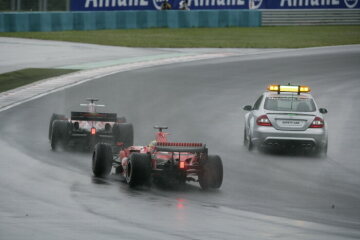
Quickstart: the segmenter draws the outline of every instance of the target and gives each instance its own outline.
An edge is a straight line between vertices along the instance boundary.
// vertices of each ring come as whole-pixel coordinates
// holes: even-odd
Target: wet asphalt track
[[[0,113],[0,239],[360,239],[360,124],[360,50],[358,46],[323,50],[315,49],[286,53],[236,57],[151,68],[117,74],[49,95]],[[92,177],[90,154],[78,153],[52,152],[47,139],[48,121],[53,112],[61,113],[80,108],[76,106],[87,97],[97,97],[107,104],[107,111],[115,111],[127,117],[135,126],[135,144],[146,144],[153,139],[153,125],[157,123],[168,125],[172,140],[189,141],[202,141],[208,144],[210,154],[218,154],[223,158],[225,176],[222,188],[218,191],[204,192],[194,183],[181,190],[165,190],[157,188],[132,190],[113,177],[104,181]],[[242,106],[253,103],[270,82],[287,82],[307,84],[311,86],[319,106],[328,108],[329,113],[326,117],[329,125],[329,151],[327,159],[320,159],[302,155],[249,153],[242,145],[244,119]]]

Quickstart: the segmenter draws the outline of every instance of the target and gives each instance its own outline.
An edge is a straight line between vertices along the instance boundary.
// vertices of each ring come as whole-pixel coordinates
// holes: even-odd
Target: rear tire
[[[254,149],[254,145],[250,139],[247,147],[248,151],[250,151],[250,152]]]
[[[129,161],[128,159],[128,163],[125,176],[126,181],[129,185],[131,187],[135,187],[141,185],[151,185],[149,184],[151,177],[151,159],[149,155],[145,154],[135,153],[131,153]]]
[[[249,137],[248,137],[245,130],[244,131],[244,145],[246,146],[247,150],[251,152],[254,148],[254,144],[252,143],[250,135]]]
[[[65,115],[62,115],[53,113],[50,119],[49,128],[48,135],[48,139],[51,140],[52,130],[52,126],[54,121],[57,120],[65,119]]]
[[[59,146],[66,148],[69,138],[70,125],[68,124],[70,123],[65,120],[54,120],[52,125],[51,138],[50,137],[51,147],[54,152]]]
[[[327,144],[323,146],[319,146],[314,149],[314,152],[315,156],[320,157],[325,157],[327,156],[327,152],[328,148]]]
[[[133,145],[134,139],[133,134],[134,136],[133,129],[133,125],[130,123],[115,123],[113,127],[113,137],[114,135],[115,145],[117,142],[121,142],[123,143],[125,148]]]
[[[103,143],[99,143],[95,145],[95,147],[92,159],[92,168],[93,172],[96,177],[106,177],[110,174],[112,166],[112,150],[110,145],[108,144]]]
[[[202,171],[199,175],[199,181],[200,185],[203,190],[212,189],[217,189],[221,187],[223,179],[223,167],[221,158],[217,155],[209,155],[208,158],[204,164],[203,163]]]
[[[246,133],[246,129],[244,129],[243,138],[243,144],[246,148],[247,146],[248,141]]]

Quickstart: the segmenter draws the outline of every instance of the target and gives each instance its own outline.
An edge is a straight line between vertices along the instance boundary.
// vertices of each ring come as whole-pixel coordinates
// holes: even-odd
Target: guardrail
[[[290,10],[262,10],[262,26],[276,26],[299,25],[360,25],[360,9],[336,9],[338,10],[330,9],[319,10],[311,9],[307,9],[297,10],[294,9]]]
[[[167,11],[142,11],[105,11],[83,12],[34,12],[12,13],[0,13],[0,32],[41,32],[56,31],[79,30],[119,29],[150,28],[180,28],[203,27],[256,27],[261,26],[261,12],[252,10],[221,10],[179,11],[175,10]]]

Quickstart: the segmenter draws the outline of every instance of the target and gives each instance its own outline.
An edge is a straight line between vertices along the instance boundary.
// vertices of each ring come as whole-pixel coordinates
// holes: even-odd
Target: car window
[[[300,96],[293,96],[287,97],[281,96],[277,96],[275,97],[268,97],[266,98],[264,108],[267,110],[282,111],[303,112],[312,112],[316,110],[316,108],[313,99],[309,98],[305,98]]]
[[[258,110],[260,105],[263,98],[263,95],[261,95],[257,100],[254,105],[253,108],[254,110]]]

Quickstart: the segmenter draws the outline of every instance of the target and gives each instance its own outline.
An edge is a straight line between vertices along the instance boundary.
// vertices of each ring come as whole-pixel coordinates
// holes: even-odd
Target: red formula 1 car
[[[93,172],[96,177],[105,177],[109,175],[112,169],[114,173],[119,175],[132,187],[140,185],[150,185],[152,181],[158,181],[170,183],[183,184],[188,181],[192,181],[199,182],[202,189],[216,189],[220,188],[223,178],[223,167],[221,158],[216,155],[208,155],[208,150],[204,144],[198,143],[168,142],[166,133],[162,131],[168,127],[156,127],[159,131],[155,133],[156,139],[147,146],[138,146],[122,147],[119,152],[113,154],[111,145],[104,143],[98,143],[95,147],[92,159],[92,168]],[[122,143],[117,144],[122,145]]]

